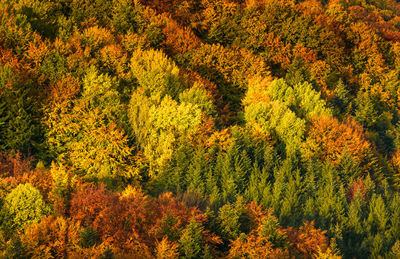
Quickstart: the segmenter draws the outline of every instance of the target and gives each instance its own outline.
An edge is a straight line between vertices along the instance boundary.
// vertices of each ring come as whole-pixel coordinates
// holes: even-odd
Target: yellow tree
[[[143,150],[145,155],[149,160],[152,166],[158,167],[162,166],[172,157],[177,141],[180,137],[185,137],[190,135],[201,122],[201,110],[198,105],[190,103],[183,102],[179,104],[168,95],[163,98],[160,103],[149,98],[138,92],[132,95],[129,114],[131,123],[134,133],[139,145]]]
[[[168,94],[175,98],[180,91],[181,91],[183,86],[180,79],[180,73],[179,69],[172,60],[169,59],[165,54],[160,51],[152,50],[143,50],[140,47],[133,52],[130,66],[132,74],[137,80],[139,84],[144,90],[147,95],[158,95],[162,96]]]

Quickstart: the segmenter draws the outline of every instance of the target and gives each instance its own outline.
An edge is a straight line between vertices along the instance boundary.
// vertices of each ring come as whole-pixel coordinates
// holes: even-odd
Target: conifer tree
[[[239,218],[242,212],[240,208],[235,207],[234,204],[225,204],[225,205],[221,207],[218,214],[219,224],[221,229],[220,230],[222,237],[228,240],[237,238],[240,233]]]
[[[203,244],[204,240],[203,239],[202,232],[204,229],[204,227],[198,223],[195,219],[192,219],[183,231],[182,235],[179,241],[181,254],[186,258],[199,258],[202,254],[203,248]]]

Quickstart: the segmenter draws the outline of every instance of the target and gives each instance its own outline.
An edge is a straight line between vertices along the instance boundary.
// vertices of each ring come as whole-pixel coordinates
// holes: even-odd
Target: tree
[[[180,73],[179,69],[172,60],[169,59],[165,54],[160,51],[150,50],[143,50],[139,48],[132,53],[131,65],[130,66],[132,74],[137,80],[139,84],[144,90],[146,95],[153,95],[163,97],[166,93],[175,98],[182,89],[183,87],[180,77]]]
[[[124,33],[130,31],[135,32],[141,25],[142,19],[140,9],[140,4],[138,3],[134,4],[133,2],[124,0],[122,1],[113,1],[112,15],[112,19],[111,23],[115,30],[119,32]]]
[[[118,180],[135,177],[128,159],[131,155],[132,150],[129,146],[127,137],[122,127],[125,123],[124,115],[121,111],[122,107],[119,99],[119,95],[115,88],[115,83],[109,76],[96,73],[98,72],[92,67],[87,73],[83,81],[84,87],[81,98],[74,100],[68,99],[60,103],[56,103],[50,107],[45,122],[48,128],[47,137],[47,141],[52,152],[57,157],[59,161],[73,168],[76,173],[89,179]]]
[[[157,258],[164,259],[175,259],[179,258],[178,244],[177,243],[168,241],[168,239],[164,237],[161,242],[160,242],[157,244],[156,253]]]
[[[261,236],[251,233],[247,235],[244,234],[232,242],[231,247],[229,251],[229,258],[275,258],[273,257],[280,258],[288,258],[288,254],[284,252],[277,252],[273,250],[273,246],[266,237]]]
[[[36,223],[32,224],[26,228],[22,237],[22,241],[27,251],[28,255],[34,258],[63,257],[70,255],[72,251],[78,244],[80,237],[79,238],[80,226],[76,221],[59,217],[49,216],[43,218],[40,223]]]
[[[11,231],[18,229],[21,229],[28,225],[32,223],[39,222],[42,216],[50,213],[50,208],[43,200],[42,194],[35,188],[31,184],[27,183],[28,184],[20,184],[14,189],[6,196],[5,201],[0,213],[3,219],[3,226],[7,229]]]
[[[96,219],[102,210],[111,205],[112,202],[117,202],[118,198],[117,196],[112,194],[110,191],[106,190],[104,185],[100,185],[98,188],[90,184],[85,184],[77,187],[74,193],[71,198],[71,203],[70,214],[72,219],[76,220],[80,222],[85,226],[91,225]]]
[[[57,27],[57,18],[60,14],[59,9],[60,5],[51,2],[31,1],[23,1],[17,4],[15,3],[10,3],[10,8],[14,11],[17,16],[22,17],[29,23],[33,30],[37,31],[44,36],[49,38],[54,37]]]
[[[323,116],[320,117],[316,117],[312,122],[313,123],[309,131],[306,143],[305,142],[303,155],[308,159],[315,157],[325,160],[331,161],[334,165],[338,165],[343,155],[347,152],[358,163],[364,166],[364,170],[369,161],[369,153],[372,145],[367,140],[366,135],[362,127],[352,120],[348,119],[341,123],[335,118]]]
[[[246,211],[248,212],[251,224],[251,230],[247,235],[243,233],[231,243],[229,253],[229,258],[247,257],[268,258],[289,258],[289,252],[286,247],[285,241],[286,237],[283,231],[279,225],[277,219],[274,217],[269,209],[264,210],[253,202],[246,206]]]
[[[97,108],[93,110],[75,110],[77,114],[65,114],[62,120],[55,121],[55,125],[50,132],[52,138],[49,139],[53,145],[61,145],[64,149],[61,154],[60,160],[73,167],[76,173],[89,179],[113,179],[130,178],[135,176],[129,165],[127,158],[131,156],[131,149],[127,144],[127,139],[122,130],[116,124],[108,124],[107,119]],[[58,128],[63,128],[63,131],[58,131]]]
[[[183,102],[179,104],[168,95],[163,98],[159,104],[157,102],[154,104],[139,92],[133,94],[130,105],[130,119],[133,130],[140,146],[153,167],[162,167],[165,163],[171,159],[176,147],[177,140],[181,137],[186,137],[194,131],[201,121],[201,109],[195,104]]]
[[[274,132],[286,145],[286,150],[288,154],[292,154],[298,150],[304,136],[305,126],[305,121],[299,118],[285,105],[278,101],[274,101],[269,103],[258,103],[245,107],[245,117],[247,124],[264,132]]]
[[[195,219],[192,219],[185,229],[183,230],[182,235],[179,241],[181,254],[182,253],[185,257],[186,258],[197,258],[201,256],[203,249],[203,238],[202,233],[204,229],[204,227],[198,223]]]
[[[97,72],[95,67],[91,67],[87,72],[83,80],[83,84],[82,99],[87,101],[88,108],[99,108],[106,117],[110,119],[110,121],[117,121],[123,116],[119,115],[122,113],[122,106],[120,102],[120,96],[117,90],[117,85],[116,81],[106,74],[100,74]]]
[[[298,230],[292,229],[294,228],[289,228],[285,231],[288,237],[288,242],[292,244],[293,248],[294,255],[303,256],[309,258],[314,258],[316,253],[320,250],[325,251],[328,247],[328,238],[324,235],[326,231],[323,231],[319,229],[314,229],[314,222],[305,222]]]
[[[326,104],[324,100],[320,98],[320,94],[313,89],[311,84],[307,82],[297,83],[292,87],[288,84],[282,79],[273,81],[269,84],[268,89],[269,94],[271,99],[279,101],[289,106],[289,107],[294,106],[296,114],[300,117],[309,119],[315,116],[320,115],[330,115],[333,113],[326,106]]]
[[[39,138],[41,134],[40,127],[38,124],[36,116],[37,116],[36,106],[31,96],[33,93],[31,89],[33,83],[23,81],[19,73],[8,66],[0,65],[0,89],[1,93],[0,97],[0,101],[3,111],[1,118],[2,124],[0,127],[1,132],[0,143],[3,149],[9,150],[15,152],[19,151],[28,154],[32,153],[40,149],[40,143]]]
[[[111,14],[108,10],[112,10],[112,6],[113,2],[112,1],[98,0],[93,1],[83,0],[74,0],[68,5],[71,9],[71,16],[74,20],[76,24],[80,25],[83,21],[95,18],[103,24],[108,24]]]
[[[54,204],[54,208],[55,212],[60,213],[62,216],[68,214],[70,206],[70,200],[74,187],[76,187],[77,178],[76,175],[73,175],[70,168],[68,168],[64,165],[59,163],[57,164],[53,162],[51,166],[50,172],[52,180],[52,189],[49,195]]]
[[[206,116],[211,116],[215,115],[215,108],[211,98],[201,84],[197,82],[196,81],[192,88],[185,90],[181,93],[179,95],[179,101],[182,103],[190,103],[198,106],[203,112]]]
[[[267,67],[263,59],[246,50],[237,47],[231,48],[226,48],[221,45],[213,45],[205,44],[200,48],[187,52],[185,56],[184,64],[188,66],[192,70],[197,71],[201,76],[208,79],[217,85],[219,95],[224,97],[219,105],[220,108],[227,107],[231,112],[236,113],[240,110],[240,99],[243,97],[247,84],[249,78],[258,77],[267,77],[269,74]],[[231,117],[230,120],[238,120],[235,117]]]

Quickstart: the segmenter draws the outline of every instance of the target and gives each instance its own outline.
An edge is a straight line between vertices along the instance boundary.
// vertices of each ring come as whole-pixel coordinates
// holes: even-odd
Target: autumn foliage
[[[0,2],[0,258],[342,258],[400,258],[400,4],[393,0],[183,0],[65,0],[49,1],[29,0],[13,1],[5,0]]]

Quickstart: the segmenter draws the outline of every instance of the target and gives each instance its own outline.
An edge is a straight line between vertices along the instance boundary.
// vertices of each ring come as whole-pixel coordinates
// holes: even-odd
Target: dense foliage
[[[42,0],[0,0],[0,258],[342,258],[400,258],[400,4],[393,0]]]

